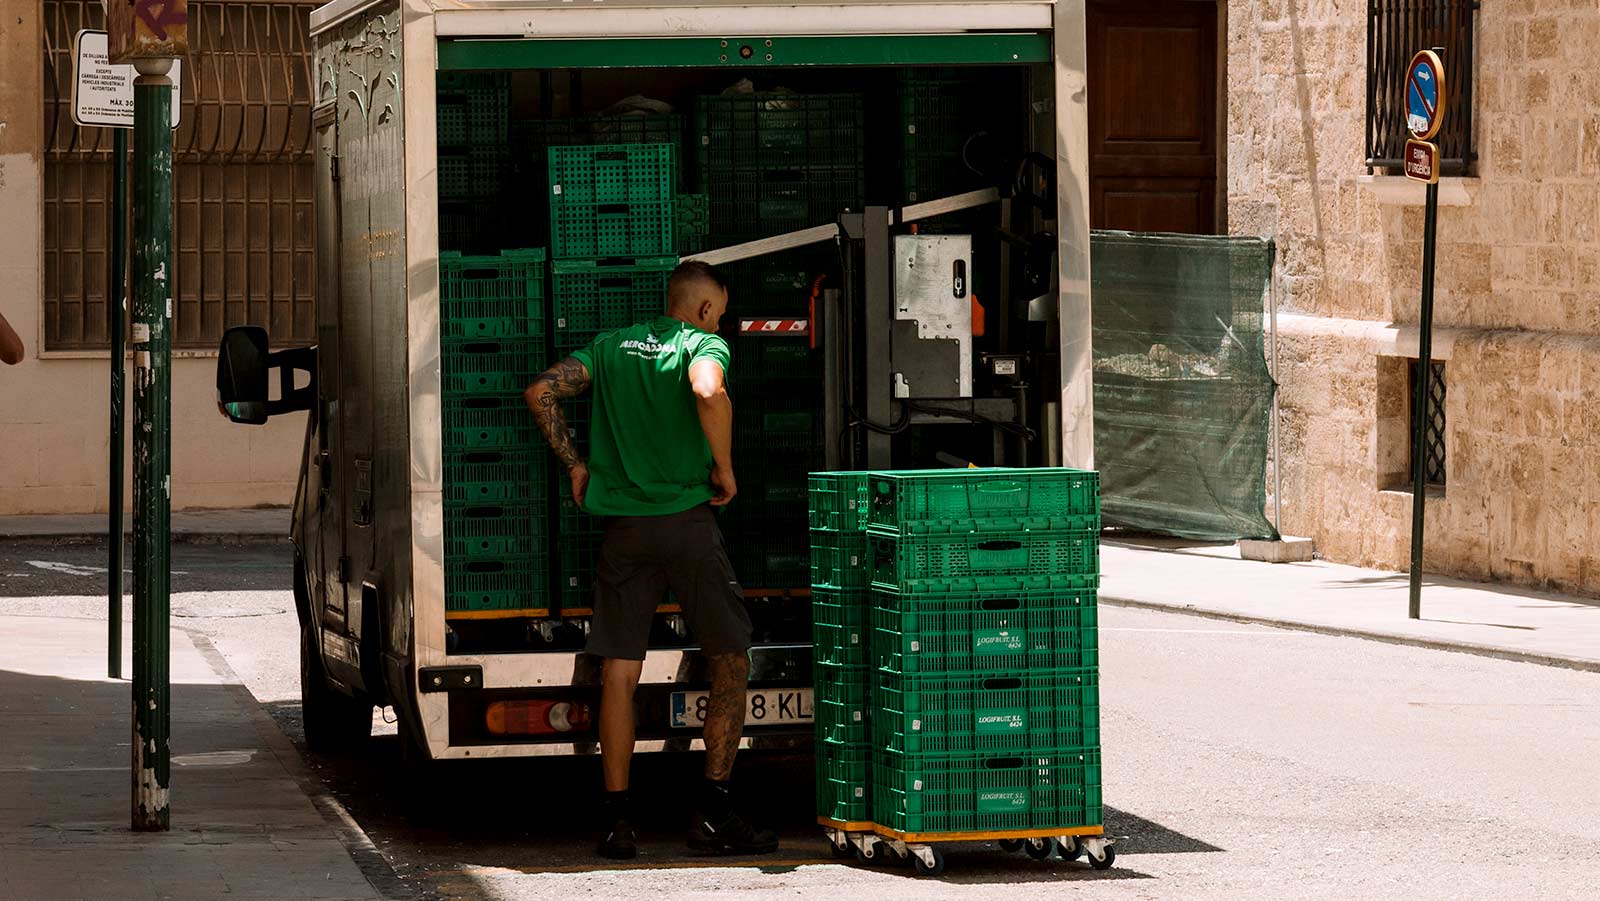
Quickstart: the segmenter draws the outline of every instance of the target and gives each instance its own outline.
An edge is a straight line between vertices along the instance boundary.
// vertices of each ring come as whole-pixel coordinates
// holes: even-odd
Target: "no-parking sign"
[[[1437,54],[1430,50],[1423,50],[1414,56],[1407,70],[1405,89],[1408,130],[1419,140],[1425,141],[1433,137],[1440,129],[1447,98],[1443,63]]]

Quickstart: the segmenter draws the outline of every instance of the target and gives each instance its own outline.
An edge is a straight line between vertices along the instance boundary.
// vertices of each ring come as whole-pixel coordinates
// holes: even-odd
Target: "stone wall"
[[[0,369],[0,514],[94,512],[107,509],[109,487],[109,354],[41,354],[43,130],[42,33],[39,0],[8,0],[0,24],[0,235],[0,310],[26,344],[27,360]],[[172,501],[175,508],[209,508],[288,504],[292,500],[305,427],[304,413],[275,418],[268,426],[252,427],[230,424],[215,409],[215,356],[189,354],[173,360],[172,434]]]
[[[1434,571],[1591,593],[1600,588],[1600,488],[1600,76],[1587,63],[1600,46],[1600,5],[1587,3],[1512,0],[1484,5],[1477,18],[1477,172],[1441,185],[1436,303],[1436,357],[1446,360],[1448,464],[1445,491],[1429,500],[1426,567]],[[1370,178],[1364,164],[1365,4],[1310,0],[1233,0],[1228,5],[1229,221],[1233,232],[1275,235],[1280,249],[1280,296],[1286,315],[1282,353],[1284,531],[1312,536],[1329,559],[1399,569],[1409,561],[1408,357],[1416,356],[1424,188],[1381,173]]]

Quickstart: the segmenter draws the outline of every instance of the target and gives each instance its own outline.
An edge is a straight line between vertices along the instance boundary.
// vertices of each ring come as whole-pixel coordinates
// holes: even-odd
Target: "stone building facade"
[[[1591,62],[1600,45],[1600,6],[1572,0],[1497,0],[1476,13],[1475,108],[1477,164],[1467,177],[1445,179],[1441,185],[1434,356],[1445,364],[1447,479],[1428,501],[1425,566],[1430,571],[1592,594],[1600,591],[1600,77]],[[1409,561],[1409,359],[1417,355],[1424,187],[1365,168],[1366,4],[1308,0],[1232,0],[1227,5],[1228,228],[1232,233],[1275,235],[1280,256],[1283,531],[1313,537],[1327,559],[1400,570]]]

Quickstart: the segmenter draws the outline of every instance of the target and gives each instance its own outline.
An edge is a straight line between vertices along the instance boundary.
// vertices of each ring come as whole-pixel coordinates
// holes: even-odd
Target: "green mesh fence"
[[[1105,524],[1208,541],[1278,537],[1265,514],[1267,452],[1274,386],[1265,358],[1264,309],[1272,265],[1273,244],[1265,239],[1096,231],[1091,236],[1096,464],[1101,474]]]

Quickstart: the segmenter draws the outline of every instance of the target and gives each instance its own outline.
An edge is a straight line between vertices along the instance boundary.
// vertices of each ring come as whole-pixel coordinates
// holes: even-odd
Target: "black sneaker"
[[[698,812],[694,815],[688,834],[687,844],[690,850],[704,854],[729,854],[738,855],[771,853],[777,850],[779,843],[776,833],[766,829],[757,829],[733,811],[716,821]]]
[[[618,818],[597,846],[597,853],[602,857],[613,860],[631,860],[637,856],[637,840],[635,828],[627,819]]]

